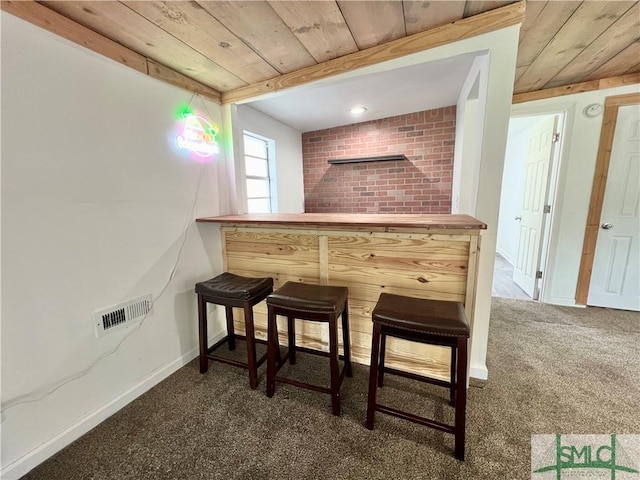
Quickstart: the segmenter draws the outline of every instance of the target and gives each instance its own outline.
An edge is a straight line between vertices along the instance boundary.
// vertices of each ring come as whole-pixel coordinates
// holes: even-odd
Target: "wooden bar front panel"
[[[478,232],[434,232],[425,230],[417,233],[352,230],[277,228],[266,226],[222,226],[226,270],[243,276],[272,276],[277,289],[287,281],[349,287],[349,298],[352,356],[355,362],[369,365],[372,327],[371,314],[381,292],[420,297],[464,302],[470,322],[472,313]],[[387,365],[407,371],[426,374],[445,379],[449,376],[449,349],[412,343],[389,337],[387,345]],[[316,322],[297,322],[296,337],[300,345],[323,350],[328,350],[328,327]],[[262,302],[254,307],[256,334],[261,338],[266,338],[266,303]],[[236,310],[236,330],[244,333],[242,313]],[[281,343],[286,345],[285,322],[281,321]]]

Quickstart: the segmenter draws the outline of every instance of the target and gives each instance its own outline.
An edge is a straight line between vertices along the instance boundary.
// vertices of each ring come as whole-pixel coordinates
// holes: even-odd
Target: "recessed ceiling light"
[[[363,106],[355,106],[349,109],[350,113],[354,115],[360,115],[366,112],[367,110],[367,108]]]

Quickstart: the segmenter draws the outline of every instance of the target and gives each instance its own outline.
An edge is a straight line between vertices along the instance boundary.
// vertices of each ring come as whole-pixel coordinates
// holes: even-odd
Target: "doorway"
[[[509,126],[502,185],[492,295],[506,298],[539,300],[544,283],[544,275],[551,221],[552,206],[556,188],[561,135],[564,117],[563,113],[512,117]]]
[[[640,240],[640,184],[638,180],[640,169],[640,94],[636,93],[605,98],[605,108],[593,186],[585,235],[576,298],[576,303],[613,308],[640,311],[640,258],[638,244]]]

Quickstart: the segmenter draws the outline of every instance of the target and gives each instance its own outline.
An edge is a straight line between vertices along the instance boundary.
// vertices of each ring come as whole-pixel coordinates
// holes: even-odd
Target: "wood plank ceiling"
[[[39,3],[152,60],[220,92],[226,92],[269,79],[494,9],[514,2],[510,1],[399,1],[309,1],[75,1],[43,1]],[[527,1],[526,17],[521,29],[515,83],[515,93],[529,92],[592,80],[640,72],[640,9],[638,1],[540,1]]]

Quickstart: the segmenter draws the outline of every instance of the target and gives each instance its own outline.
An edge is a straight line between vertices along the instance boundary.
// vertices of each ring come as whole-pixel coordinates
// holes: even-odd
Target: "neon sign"
[[[219,147],[216,138],[218,131],[218,127],[214,126],[205,118],[195,114],[186,109],[182,114],[182,121],[181,130],[176,139],[176,144],[178,148],[188,150],[201,157],[209,157],[219,152]]]

